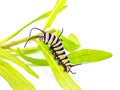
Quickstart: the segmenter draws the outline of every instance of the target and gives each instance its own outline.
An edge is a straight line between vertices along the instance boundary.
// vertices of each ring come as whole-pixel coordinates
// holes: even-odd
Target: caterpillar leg
[[[72,72],[71,67],[69,66],[65,67],[67,66],[64,66],[64,71],[67,72],[71,72],[72,74],[76,74],[76,72]]]
[[[64,67],[64,71],[67,72],[68,72],[67,69],[67,67],[66,66],[62,66]]]
[[[60,41],[63,41],[61,38]]]
[[[52,50],[53,50],[53,47],[51,45],[49,49]]]
[[[60,65],[63,63],[59,60],[58,63]],[[59,59],[58,57],[57,59]]]
[[[81,63],[79,64],[71,64],[66,66],[67,70],[67,72],[71,72],[72,74],[76,74],[76,72],[72,72],[71,68],[78,65],[81,65]]]
[[[54,55],[54,59],[59,59],[56,53],[54,52],[51,53]]]
[[[54,56],[54,59],[58,59],[56,54],[51,45],[50,48],[49,48],[51,52]]]
[[[76,72],[72,72],[71,67],[72,66],[68,66],[67,68],[69,73],[70,71],[72,74],[76,74]]]

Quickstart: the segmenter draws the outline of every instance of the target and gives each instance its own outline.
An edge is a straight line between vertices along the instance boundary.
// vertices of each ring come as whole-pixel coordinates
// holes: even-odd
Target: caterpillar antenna
[[[57,37],[60,38],[60,36],[61,36],[63,32],[63,27],[62,30],[59,36]]]
[[[27,44],[30,40],[34,38],[38,38],[40,36],[34,36],[30,38],[29,38],[26,42],[24,46],[24,48],[25,48]]]
[[[34,28],[35,29],[41,31],[42,33],[46,33],[44,31],[36,27],[35,27],[31,29],[29,35],[30,38],[31,36],[31,34]]]
[[[78,66],[76,65],[81,65],[81,63],[79,64],[72,64],[71,67]]]

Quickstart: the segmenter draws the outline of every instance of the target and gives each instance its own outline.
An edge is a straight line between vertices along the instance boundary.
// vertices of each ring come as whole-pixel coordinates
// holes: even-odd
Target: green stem
[[[24,38],[14,41],[11,42],[7,44],[1,45],[0,47],[4,49],[7,49],[11,47],[22,43],[27,41],[29,38],[30,37],[24,37]],[[46,32],[52,33],[56,32],[56,29],[52,29]],[[31,37],[37,36],[41,34],[40,32],[39,34],[32,36]]]

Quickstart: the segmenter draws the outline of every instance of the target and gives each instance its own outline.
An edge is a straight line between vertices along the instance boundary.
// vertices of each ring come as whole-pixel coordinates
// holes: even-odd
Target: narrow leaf
[[[5,49],[0,48],[0,57],[2,57],[6,59],[7,60],[9,60],[13,62],[18,65],[24,69],[29,73],[38,78],[39,77],[33,70],[29,68],[29,66],[20,60],[15,56],[11,54],[4,50]]]
[[[68,54],[68,58],[69,58],[71,63],[73,64],[84,63],[89,63],[101,61],[111,57],[113,55],[109,52],[104,51],[100,50],[88,49],[85,49],[81,50]],[[32,61],[29,61],[36,65],[46,66],[50,65],[48,64],[46,59],[37,59],[39,58],[33,59],[31,58],[30,60]],[[27,60],[29,59],[25,58],[23,57],[27,57],[23,55],[22,55],[22,57]]]
[[[23,59],[36,65],[44,66],[48,66],[48,64],[46,60],[44,59],[33,58],[25,55],[25,54],[20,51],[20,48],[17,52]]]
[[[80,47],[80,43],[77,41],[78,42],[74,41],[73,42],[73,38],[72,40],[65,38],[67,37],[61,36],[62,41],[63,39],[62,43],[64,47],[67,51],[72,52],[79,48]],[[75,37],[74,36],[74,38],[75,38]]]
[[[75,33],[74,35],[73,33],[69,35],[68,38],[70,40],[76,44],[80,46],[80,43],[78,39],[75,35]]]
[[[21,53],[28,54],[35,53],[39,51],[39,50],[37,46],[35,47],[26,48],[22,48],[19,50],[23,52]]]
[[[0,74],[9,84],[13,89],[14,90],[36,90],[32,84],[27,80],[16,70],[12,67],[6,62],[2,60],[0,60]]]
[[[59,84],[62,86],[63,90],[81,90],[79,86],[75,83],[69,75],[68,73],[63,71],[63,67],[62,66],[57,64],[57,63],[53,58],[53,54],[52,56],[47,46],[42,43],[38,41],[37,43],[40,45],[40,48],[42,51],[47,60],[47,61],[51,68],[53,73],[54,73],[55,76]]]
[[[66,1],[67,0],[57,0],[57,1],[54,7],[53,6],[53,10],[52,10],[50,15],[47,21],[45,26],[44,27],[44,31],[47,27],[48,29],[52,24],[59,12],[59,11],[63,11],[61,10],[65,9],[64,5]]]
[[[88,49],[85,49],[81,50],[68,54],[69,60],[70,58],[71,63],[84,63],[97,62],[103,60],[104,60],[111,57],[113,55],[109,52],[104,51],[100,50]]]

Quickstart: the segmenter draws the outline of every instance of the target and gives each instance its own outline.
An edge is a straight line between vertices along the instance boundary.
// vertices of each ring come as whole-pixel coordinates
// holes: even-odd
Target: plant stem
[[[28,36],[29,37],[24,37],[24,38],[17,40],[9,42],[11,43],[5,44],[0,46],[0,48],[7,49],[8,49],[13,46],[20,44],[27,41],[30,37]],[[51,33],[57,32],[56,31],[56,29],[52,29],[46,32]],[[38,33],[38,34],[31,36],[32,37],[40,35],[42,33]]]

